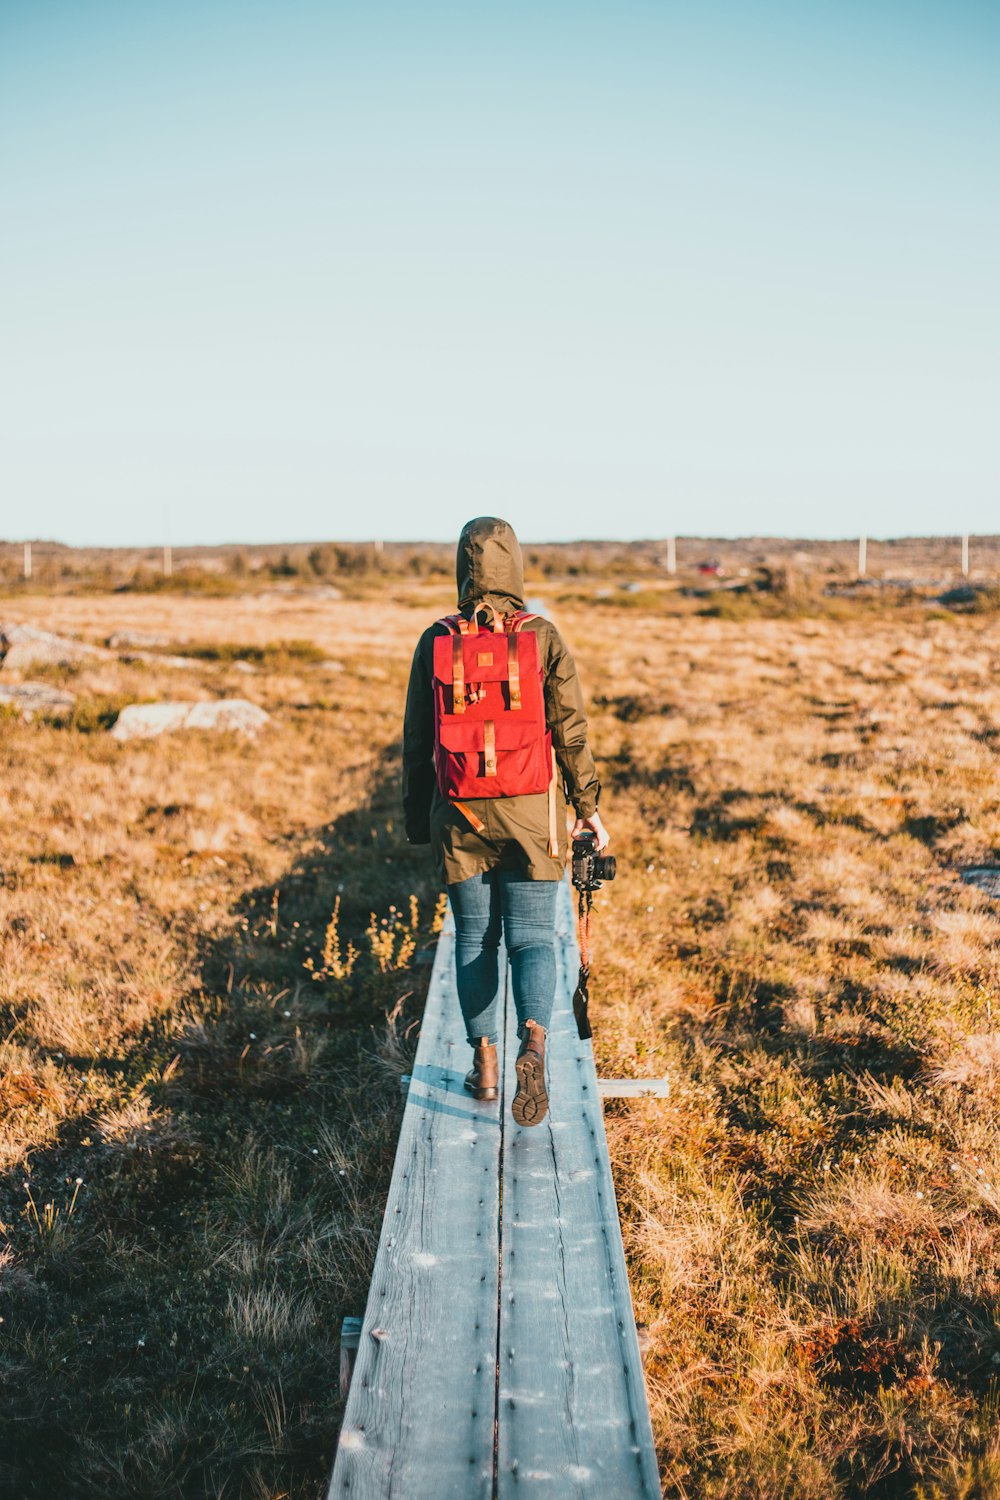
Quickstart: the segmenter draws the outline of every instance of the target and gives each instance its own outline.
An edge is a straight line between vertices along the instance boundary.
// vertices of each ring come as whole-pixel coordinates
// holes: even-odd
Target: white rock
[[[28,670],[36,663],[61,665],[74,664],[86,659],[106,658],[112,653],[77,640],[64,637],[32,627],[8,622],[0,622],[0,665],[6,670]]]
[[[268,720],[270,716],[261,708],[244,699],[225,699],[194,702],[167,702],[127,706],[122,710],[110,732],[116,740],[123,741],[156,737],[162,734],[187,729],[236,732],[253,737]]]
[[[143,705],[128,705],[119,714],[110,732],[113,737],[120,741],[142,738],[152,738],[164,733],[182,729],[193,705],[189,703],[165,702]]]
[[[108,637],[107,642],[108,647],[116,651],[127,650],[133,648],[165,648],[173,643],[169,638],[152,632],[138,630],[136,631],[119,631]]]
[[[30,720],[38,714],[54,717],[63,717],[71,711],[76,700],[74,694],[62,689],[53,688],[47,684],[35,682],[26,682],[18,685],[0,685],[0,706],[10,706],[16,709],[25,720]]]
[[[270,719],[265,710],[245,699],[204,700],[192,705],[185,727],[191,728],[233,731],[253,735]]]

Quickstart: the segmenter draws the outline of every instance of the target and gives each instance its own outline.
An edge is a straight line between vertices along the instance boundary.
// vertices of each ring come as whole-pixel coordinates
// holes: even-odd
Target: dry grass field
[[[397,1080],[412,1055],[438,900],[425,852],[404,845],[396,802],[401,704],[414,638],[451,600],[441,582],[413,582],[369,598],[24,592],[0,602],[0,616],[102,642],[119,630],[155,633],[198,660],[189,668],[113,660],[34,673],[79,695],[65,725],[0,716],[0,1485],[5,1497],[318,1500],[336,1435],[339,1321],[363,1309],[401,1110]],[[960,878],[963,867],[1000,861],[1000,614],[811,599],[785,610],[743,599],[720,613],[653,591],[593,602],[579,579],[543,590],[583,669],[620,876],[598,902],[592,1007],[601,1073],[672,1076],[671,1098],[607,1106],[607,1121],[637,1315],[649,1328],[648,1382],[666,1493],[678,1500],[823,1500],[863,1496],[953,1500],[1000,1495],[1000,1028],[996,1020],[1000,907]],[[247,696],[272,715],[255,741],[192,732],[120,746],[106,732],[118,707],[131,700]]]

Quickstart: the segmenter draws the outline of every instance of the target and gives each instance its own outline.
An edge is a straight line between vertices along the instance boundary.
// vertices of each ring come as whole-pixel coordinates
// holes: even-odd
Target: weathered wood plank
[[[591,1044],[578,1040],[570,998],[579,958],[574,931],[571,894],[567,883],[559,894],[559,981],[549,1049],[550,1113],[543,1125],[522,1130],[507,1118],[503,1133],[502,1259],[500,1293],[497,1498],[503,1500],[528,1492],[547,1499],[651,1500],[661,1492]],[[513,1068],[517,1047],[513,1001],[509,1002],[505,1091],[509,1100],[516,1085]]]
[[[329,1492],[330,1500],[349,1495],[364,1500],[438,1500],[449,1496],[488,1500],[493,1494],[498,1281],[500,1118],[498,1104],[474,1102],[461,1085],[470,1060],[455,989],[454,938],[450,922],[439,940],[352,1381]]]

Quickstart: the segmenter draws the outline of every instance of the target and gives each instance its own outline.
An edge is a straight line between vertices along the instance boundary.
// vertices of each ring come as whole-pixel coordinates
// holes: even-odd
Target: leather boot
[[[545,1051],[546,1033],[544,1027],[529,1019],[522,1028],[522,1040],[515,1066],[517,1089],[512,1104],[512,1114],[517,1125],[532,1126],[540,1124],[544,1119],[549,1109],[545,1083]]]
[[[463,1087],[479,1100],[496,1100],[498,1096],[499,1073],[496,1047],[488,1042],[487,1038],[483,1037],[479,1041],[474,1050],[473,1066],[466,1076]]]

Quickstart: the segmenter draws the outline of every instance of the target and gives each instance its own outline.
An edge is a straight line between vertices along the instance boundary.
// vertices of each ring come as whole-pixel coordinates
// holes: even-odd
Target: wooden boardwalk
[[[329,1495],[376,1500],[506,1500],[526,1493],[544,1500],[654,1500],[660,1488],[591,1046],[578,1040],[570,1002],[578,960],[569,884],[560,893],[557,948],[559,979],[549,1055],[550,1114],[541,1127],[519,1129],[510,1118],[517,1039],[508,979],[504,984],[500,1104],[477,1103],[462,1088],[470,1058],[455,992],[454,937],[449,921],[439,943]]]

